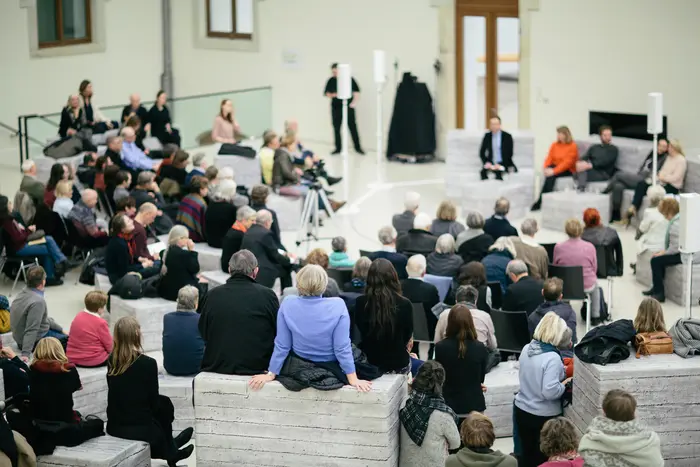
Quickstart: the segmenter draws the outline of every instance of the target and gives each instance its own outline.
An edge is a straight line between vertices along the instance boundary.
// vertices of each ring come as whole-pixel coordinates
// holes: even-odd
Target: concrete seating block
[[[112,285],[107,275],[99,274],[95,273],[95,290],[100,291],[107,293],[111,289]]]
[[[638,283],[648,288],[652,286],[652,276],[650,262],[652,256],[652,252],[647,250],[647,251],[637,255],[636,266],[636,271],[635,278]]]
[[[198,258],[200,267],[200,271],[206,271],[220,269],[220,262],[222,253],[222,249],[209,246],[207,243],[195,243],[195,250],[198,254]]]
[[[667,466],[681,466],[700,465],[700,438],[694,434],[700,431],[700,405],[692,391],[688,391],[687,387],[694,387],[700,379],[700,359],[694,358],[684,359],[674,354],[654,355],[637,359],[632,356],[622,362],[605,366],[583,363],[576,357],[573,384],[573,405],[564,413],[583,432],[594,417],[602,413],[602,402],[605,395],[610,389],[623,389],[634,395],[637,402],[637,418],[657,432],[661,440],[661,449]]]
[[[225,283],[229,278],[230,274],[224,272],[219,269],[217,270],[209,271],[205,271],[201,273],[202,277],[208,281],[209,285],[208,289],[211,290]]]
[[[111,308],[110,312],[111,318],[111,328],[122,316],[134,316],[140,322],[143,339],[143,347],[145,352],[158,351],[162,351],[163,316],[167,313],[175,311],[176,306],[175,302],[170,301],[160,298],[143,298],[136,300],[125,300],[113,295],[111,298]]]
[[[509,216],[512,220],[524,217],[529,211],[533,198],[534,191],[532,182],[525,183],[509,180],[497,181],[499,180],[486,180],[476,182],[466,183],[462,185],[462,190],[461,202],[463,213],[466,216],[469,212],[476,211],[483,213],[492,213],[498,198],[504,197],[510,200],[510,209]]]
[[[57,447],[52,455],[37,457],[37,467],[67,466],[76,467],[144,467],[151,466],[150,449],[149,444],[139,441],[126,440],[109,436],[102,436],[88,441],[76,447]]]
[[[98,157],[103,155],[106,153],[107,147],[106,145],[101,145],[97,147],[97,153]]]
[[[682,306],[686,306],[686,295],[685,291],[687,282],[685,269],[688,265],[682,264],[667,268],[664,280],[664,285],[666,298]],[[691,275],[691,280],[692,284],[691,291],[691,304],[697,304],[700,297],[700,287],[696,284],[700,284],[700,262],[696,254],[693,263]]]
[[[572,191],[576,189],[576,185],[573,177],[564,177],[556,180],[555,185],[555,191]],[[587,191],[597,193],[601,193],[607,186],[609,182],[605,181],[603,182],[588,182],[586,187]]]
[[[201,373],[195,379],[195,401],[197,464],[209,466],[242,465],[293,467],[304,465],[365,466],[398,466],[399,434],[399,410],[407,396],[406,377],[398,375],[386,375],[374,381],[371,393],[360,393],[352,388],[346,387],[332,391],[318,391],[310,388],[299,392],[290,392],[277,382],[268,383],[262,390],[255,392],[250,390],[248,385],[249,377]]]
[[[687,166],[686,175],[684,183],[683,192],[688,193],[700,193],[700,162],[695,154],[693,155],[696,157],[687,157]]]
[[[64,163],[74,168],[81,164],[85,153],[82,152],[78,154],[67,158],[57,159],[41,156],[32,158],[36,164],[37,170],[36,178],[43,183],[49,182],[50,172],[52,166],[57,163]]]
[[[580,219],[585,209],[590,208],[596,208],[600,213],[602,219],[607,220],[610,218],[611,206],[611,199],[609,194],[589,193],[591,192],[581,193],[572,191],[560,192],[543,193],[542,202],[542,212],[548,213],[542,218],[542,227],[563,232],[566,220],[573,217]]]
[[[176,435],[186,428],[195,426],[195,415],[193,401],[193,386],[194,376],[186,377],[178,377],[166,374],[159,379],[159,393],[170,398],[175,408],[175,419],[173,425],[173,432]]]
[[[91,138],[92,142],[95,146],[105,145],[108,137],[115,136],[119,136],[119,129],[112,129],[114,130],[109,130],[104,133],[100,134],[93,134]]]
[[[18,355],[20,351],[18,346],[13,336],[12,332],[8,332],[0,335],[2,346],[12,348]]]
[[[281,231],[297,231],[300,224],[303,206],[305,199],[304,197],[297,197],[281,196],[271,193],[266,203],[268,207],[276,212]]]
[[[239,186],[244,186],[249,189],[256,185],[261,183],[262,177],[259,158],[249,158],[240,156],[228,155],[216,155],[214,158],[214,165],[219,168],[230,167],[234,170],[234,179]]]
[[[513,404],[515,395],[519,389],[519,370],[515,368],[510,368],[507,363],[501,363],[486,374],[484,385],[488,388],[485,394],[486,408],[485,414],[493,421],[495,429],[495,433],[497,437],[508,437],[512,436],[513,423],[512,424]]]
[[[162,150],[163,146],[161,142],[155,137],[147,137],[143,139],[143,144],[146,149],[151,150]]]
[[[107,399],[108,392],[107,379],[107,366],[98,368],[77,368],[82,385],[82,390],[78,391],[73,395],[74,405],[74,409],[80,412],[83,416],[92,415],[96,415],[106,421]]]

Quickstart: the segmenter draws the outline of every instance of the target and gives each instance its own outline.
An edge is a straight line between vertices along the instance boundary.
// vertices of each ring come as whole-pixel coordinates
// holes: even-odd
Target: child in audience
[[[74,204],[71,198],[73,185],[72,181],[68,180],[62,180],[57,183],[55,191],[56,197],[53,207],[53,211],[59,214],[62,218],[66,218],[72,209]]]
[[[355,265],[355,260],[349,258],[348,254],[346,252],[347,248],[346,243],[346,238],[339,236],[332,239],[331,247],[333,251],[329,258],[330,268],[351,268]]]
[[[484,415],[478,412],[471,412],[461,424],[460,432],[463,448],[455,454],[449,456],[445,463],[445,467],[468,467],[479,466],[502,467],[517,467],[518,464],[516,459],[499,451],[495,451],[491,449],[495,441],[494,427],[490,419]]]
[[[71,324],[70,337],[67,347],[67,355],[70,362],[80,367],[98,367],[105,366],[113,347],[113,342],[108,325],[104,318],[105,309],[108,299],[107,295],[100,291],[91,291],[84,297],[85,309],[78,313]]]
[[[579,453],[585,460],[585,467],[635,466],[646,467],[664,467],[664,460],[661,453],[659,436],[645,425],[635,419],[636,401],[634,397],[626,391],[616,389],[608,392],[605,397],[602,405],[604,416],[599,416],[593,419],[581,440],[578,449]]]
[[[548,461],[538,467],[584,467],[584,460],[577,452],[579,438],[573,423],[564,417],[557,417],[546,422],[542,429],[540,436],[540,449],[544,455],[548,456]]]

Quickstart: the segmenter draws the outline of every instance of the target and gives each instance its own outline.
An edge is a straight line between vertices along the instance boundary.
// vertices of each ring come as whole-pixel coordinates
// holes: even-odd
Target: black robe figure
[[[421,156],[430,156],[418,158],[418,162],[426,162],[433,159],[436,148],[435,116],[432,98],[425,83],[418,82],[416,77],[407,72],[398,86],[388,139],[387,156],[388,160],[395,160],[397,154],[401,154]]]

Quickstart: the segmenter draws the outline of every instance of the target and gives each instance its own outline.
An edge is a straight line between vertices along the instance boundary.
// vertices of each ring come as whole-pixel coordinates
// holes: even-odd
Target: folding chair
[[[0,229],[0,251],[2,252],[0,255],[0,271],[1,273],[6,264],[18,264],[19,268],[15,277],[9,297],[12,297],[18,281],[20,274],[22,275],[26,284],[26,271],[31,267],[40,265],[37,257],[33,257],[33,261],[30,262],[31,257],[17,256],[8,254],[5,245],[5,232]]]
[[[545,248],[546,251],[549,259],[549,263],[552,263],[553,261],[554,248],[556,244],[557,243],[541,243],[540,245]]]
[[[490,282],[487,284],[491,292],[491,307],[493,308],[500,309],[502,305],[503,295],[503,291],[502,291],[500,282]]]
[[[337,283],[341,289],[345,283],[352,281],[352,268],[328,268],[327,271],[328,277],[334,279]]]
[[[528,324],[528,314],[524,311],[505,311],[498,309],[492,309],[490,315],[493,322],[495,333],[498,339],[498,350],[511,353],[520,354],[524,346],[530,342],[530,336]]]
[[[373,253],[373,252],[365,250],[359,250],[360,256],[361,257],[367,257],[369,258]]]
[[[590,294],[584,291],[583,270],[583,266],[558,266],[549,264],[548,277],[559,277],[563,282],[563,289],[562,293],[564,301],[576,300],[580,300],[585,302],[587,306],[586,321],[586,332],[590,331],[591,311],[591,303]]]

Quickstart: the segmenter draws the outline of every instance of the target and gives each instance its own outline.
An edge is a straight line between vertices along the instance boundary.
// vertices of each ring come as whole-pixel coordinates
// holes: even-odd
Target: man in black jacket
[[[276,279],[280,277],[281,289],[292,286],[291,275],[292,268],[290,258],[291,254],[281,254],[277,244],[270,229],[273,221],[272,214],[266,210],[259,210],[256,215],[255,224],[251,226],[245,234],[241,245],[241,249],[248,249],[256,258],[259,265],[259,271],[257,277],[257,281],[261,284],[266,286],[272,288]]]
[[[485,134],[480,147],[480,157],[483,164],[481,172],[481,180],[487,180],[489,172],[493,172],[497,180],[502,180],[502,173],[513,171],[517,172],[517,168],[513,162],[513,139],[511,135],[501,129],[501,120],[499,116],[495,116],[490,119],[489,124],[490,131]]]
[[[382,249],[374,252],[368,255],[369,259],[373,261],[379,258],[384,258],[391,262],[395,269],[400,280],[401,279],[406,279],[408,276],[406,269],[408,258],[404,255],[396,252],[396,244],[397,230],[390,226],[385,226],[380,229],[378,233],[378,238],[382,245]]]
[[[422,255],[418,254],[410,257],[406,268],[408,275],[408,279],[401,280],[402,295],[410,300],[413,304],[422,304],[424,309],[427,323],[428,332],[430,340],[434,340],[434,334],[438,319],[432,311],[432,308],[440,302],[438,290],[434,285],[424,282],[424,278],[426,269],[426,258]],[[434,350],[434,345],[430,345],[429,358],[431,358]],[[418,355],[418,342],[413,346],[413,351]]]
[[[503,311],[524,311],[529,315],[542,304],[544,300],[542,295],[543,285],[543,281],[534,278],[528,275],[527,266],[523,260],[516,259],[509,262],[506,269],[506,273],[513,284],[508,286],[502,306]]]
[[[509,211],[510,204],[508,199],[501,197],[496,202],[493,216],[486,220],[483,228],[484,232],[492,237],[493,241],[495,241],[504,236],[518,236],[517,229],[510,224],[510,222],[505,218]]]
[[[396,248],[398,252],[407,256],[415,254],[422,254],[426,256],[433,252],[438,238],[430,233],[430,228],[433,220],[426,213],[420,213],[414,218],[413,228],[406,233],[398,237],[396,244]]]
[[[267,370],[273,352],[276,333],[276,323],[279,304],[276,294],[270,289],[256,282],[258,271],[258,263],[255,257],[250,251],[242,250],[232,256],[229,266],[230,277],[226,283],[210,291],[199,320],[199,331],[206,344],[201,370],[224,374],[252,375],[262,373]]]
[[[150,130],[150,125],[148,122],[148,111],[141,103],[141,99],[139,94],[134,93],[130,97],[130,104],[124,107],[121,116],[121,121],[122,125],[126,125],[127,121],[133,116],[138,117],[141,123],[141,126],[139,130],[139,139],[143,139]]]
[[[576,164],[576,172],[574,176],[578,190],[584,191],[588,182],[608,181],[614,174],[616,170],[616,163],[619,151],[617,147],[611,143],[612,139],[612,130],[610,126],[604,125],[599,128],[600,143],[591,145],[586,152],[579,160]]]
[[[153,224],[155,230],[158,235],[162,235],[167,234],[174,225],[173,218],[176,217],[178,204],[177,203],[167,204],[164,199],[155,180],[155,174],[150,171],[143,171],[137,175],[135,188],[130,192],[130,196],[135,200],[137,209],[145,203],[153,203],[160,211]]]

